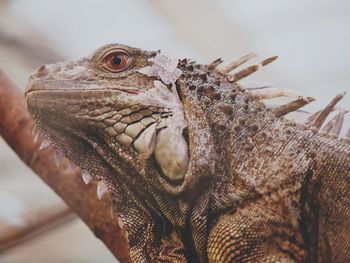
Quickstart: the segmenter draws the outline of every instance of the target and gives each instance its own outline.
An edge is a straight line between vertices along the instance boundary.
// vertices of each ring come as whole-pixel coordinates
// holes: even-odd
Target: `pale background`
[[[52,62],[60,58],[76,58],[89,54],[101,45],[113,42],[123,43],[146,49],[164,49],[178,57],[189,57],[206,64],[219,56],[228,61],[252,51],[261,54],[261,58],[276,54],[280,56],[279,60],[248,79],[281,87],[293,89],[305,95],[314,97],[318,100],[305,109],[312,112],[318,110],[339,92],[349,90],[350,84],[350,0],[308,0],[302,1],[280,0],[141,0],[64,0],[58,1],[36,0],[0,0],[0,66],[23,90],[29,73],[43,63]],[[116,262],[110,253],[79,220],[74,220],[52,231],[6,251],[0,255],[0,263],[83,262]],[[42,209],[61,202],[29,169],[28,170],[0,138],[0,233],[6,226],[23,223],[23,218]],[[350,93],[339,105],[350,109]],[[349,117],[346,118],[346,128],[350,127]]]

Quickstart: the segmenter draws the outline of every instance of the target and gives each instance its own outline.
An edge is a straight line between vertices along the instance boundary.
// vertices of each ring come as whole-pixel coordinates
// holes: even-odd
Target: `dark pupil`
[[[112,59],[114,60],[112,61],[114,65],[118,65],[121,64],[121,60],[122,61],[120,57],[116,56]]]

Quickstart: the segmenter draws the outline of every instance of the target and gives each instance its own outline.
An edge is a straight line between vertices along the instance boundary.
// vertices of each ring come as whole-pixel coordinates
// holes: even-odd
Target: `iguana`
[[[36,123],[34,134],[37,141],[42,141],[41,149],[51,144],[56,150],[57,164],[64,157],[81,168],[83,180],[88,183],[92,180],[99,180],[97,192],[100,199],[107,190],[111,195],[113,212],[119,216],[118,221],[127,233],[131,257],[134,262],[350,262],[350,130],[342,139],[338,139],[346,111],[335,107],[344,94],[339,94],[322,110],[314,114],[304,124],[289,120],[283,116],[313,100],[282,89],[266,87],[248,89],[237,82],[277,58],[272,57],[235,73],[231,72],[254,56],[249,54],[223,67],[220,58],[205,66],[190,60],[170,58],[160,51],[147,51],[119,44],[112,44],[103,47],[87,58],[42,66],[31,75],[26,92],[28,108]],[[294,101],[274,108],[268,107],[259,100],[279,96],[295,97]],[[327,116],[334,110],[339,112],[322,128]]]

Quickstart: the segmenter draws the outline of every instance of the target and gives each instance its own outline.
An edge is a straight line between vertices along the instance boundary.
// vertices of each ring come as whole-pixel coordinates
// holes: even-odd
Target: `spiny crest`
[[[349,111],[343,109],[339,109],[339,110],[338,114],[333,117],[325,126],[322,130],[322,133],[329,135],[332,137],[336,138],[339,137],[340,132],[344,122],[344,118],[345,114]]]
[[[325,108],[313,114],[307,119],[303,125],[307,128],[313,131],[336,139],[339,137],[344,121],[344,115],[349,112],[344,109],[340,109],[336,108],[336,104],[345,96],[346,92],[338,94]],[[316,98],[303,96],[290,89],[272,87],[270,86],[262,86],[256,87],[244,86],[240,84],[239,87],[243,89],[252,99],[260,100],[271,99],[281,97],[287,97],[296,99],[288,103],[273,108],[272,111],[278,118],[299,110],[302,107],[316,100],[314,99]],[[208,69],[213,70],[226,77],[229,82],[237,83],[240,80],[249,76],[261,68],[271,63],[276,60],[279,56],[273,56],[263,60],[260,63],[249,66],[235,73],[230,73],[253,58],[258,56],[254,53],[250,53],[235,60],[222,67],[218,66],[224,62],[221,58],[215,60],[207,65]],[[330,113],[338,109],[338,114],[333,117],[325,126],[320,132],[320,130]],[[350,128],[342,140],[340,141],[350,144]]]
[[[247,77],[255,72],[261,68],[271,63],[276,60],[279,56],[273,56],[265,59],[260,62],[260,63],[252,65],[239,71],[235,73],[229,73],[231,72],[235,69],[252,59],[252,58],[257,57],[257,54],[253,53],[249,53],[249,54],[243,56],[233,61],[225,66],[221,68],[217,67],[221,64],[222,60],[218,59],[209,64],[208,67],[215,70],[219,73],[226,76],[229,81],[232,82],[236,82],[242,79]]]

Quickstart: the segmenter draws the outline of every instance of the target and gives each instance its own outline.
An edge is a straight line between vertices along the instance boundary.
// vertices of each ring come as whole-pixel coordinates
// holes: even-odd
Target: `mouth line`
[[[101,89],[95,88],[97,89],[85,88],[86,89],[80,88],[75,88],[69,87],[71,88],[66,88],[48,89],[30,90],[25,93],[25,94],[26,99],[27,97],[34,94],[38,94],[43,93],[43,94],[52,93],[80,93],[85,91],[92,92],[96,92],[100,93],[106,91],[118,91],[129,94],[136,95],[140,93],[140,91],[135,89],[127,89],[117,88]]]
[[[104,85],[100,86],[101,84],[93,81],[85,82],[80,81],[78,82],[73,80],[69,81],[65,80],[39,80],[31,78],[25,92],[26,98],[30,94],[37,92],[56,92],[54,93],[61,92],[79,92],[90,91],[94,92],[115,91],[119,91],[124,93],[133,94],[135,95],[140,93],[140,89],[135,89],[135,87],[126,85],[119,85],[115,87],[111,86],[105,87]]]

